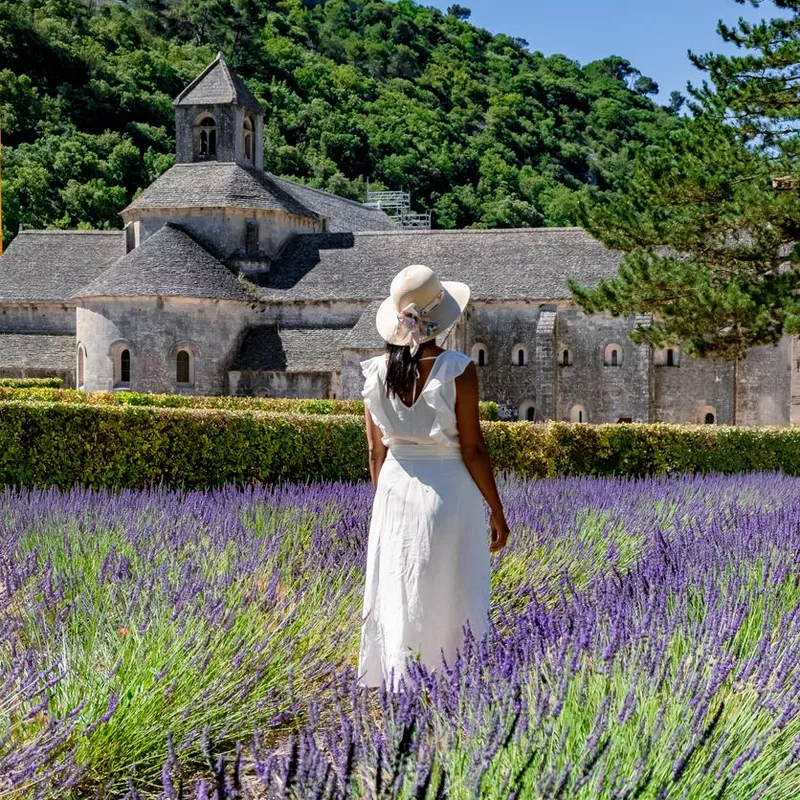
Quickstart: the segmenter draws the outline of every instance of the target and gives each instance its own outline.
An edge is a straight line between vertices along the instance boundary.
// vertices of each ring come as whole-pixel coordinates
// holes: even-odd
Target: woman
[[[489,626],[490,552],[497,552],[505,545],[509,532],[479,423],[477,370],[471,359],[458,351],[444,350],[436,344],[436,337],[457,321],[469,299],[470,287],[458,282],[441,282],[427,266],[411,265],[393,279],[390,294],[376,314],[377,329],[387,344],[387,354],[363,361],[365,418],[370,457],[370,472],[375,491],[369,533],[359,661],[359,684],[379,687],[383,681],[393,691],[405,674],[407,657],[418,657],[431,671],[439,665],[443,654],[449,664],[462,644],[465,623],[479,640]],[[491,547],[487,539],[485,512],[481,495],[490,508]]]

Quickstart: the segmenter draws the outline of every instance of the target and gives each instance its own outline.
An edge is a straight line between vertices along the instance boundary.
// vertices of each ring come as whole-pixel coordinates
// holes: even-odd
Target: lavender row
[[[794,797],[800,776],[798,557],[800,550],[800,482],[781,475],[636,480],[577,478],[538,482],[510,481],[503,486],[512,532],[511,545],[494,558],[491,631],[479,642],[467,634],[458,660],[429,671],[416,665],[400,694],[358,690],[355,669],[371,489],[364,485],[326,484],[221,490],[209,493],[45,491],[0,495],[0,593],[6,613],[0,623],[0,797],[200,797],[695,798]]]

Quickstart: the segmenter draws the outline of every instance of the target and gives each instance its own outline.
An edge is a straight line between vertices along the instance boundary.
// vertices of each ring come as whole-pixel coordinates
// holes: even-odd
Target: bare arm
[[[377,486],[378,477],[382,466],[386,457],[387,449],[382,440],[382,434],[379,427],[375,423],[368,409],[365,404],[365,423],[369,454],[369,469],[373,487]]]
[[[479,396],[478,376],[475,364],[471,363],[460,376],[456,377],[456,416],[463,461],[491,510],[490,525],[492,533],[491,552],[499,550],[505,545],[509,531],[505,519],[502,503],[496,485],[491,463],[480,425],[478,400]]]

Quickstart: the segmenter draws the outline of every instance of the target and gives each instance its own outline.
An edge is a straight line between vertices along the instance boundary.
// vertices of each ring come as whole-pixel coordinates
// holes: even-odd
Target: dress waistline
[[[461,451],[460,447],[455,445],[433,444],[393,444],[389,446],[387,456],[393,456],[396,460],[413,459],[450,460],[461,460]]]

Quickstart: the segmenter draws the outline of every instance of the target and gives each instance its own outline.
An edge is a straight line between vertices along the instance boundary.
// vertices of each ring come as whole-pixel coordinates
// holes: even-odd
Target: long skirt
[[[363,686],[380,686],[383,680],[391,691],[397,691],[399,681],[406,673],[408,656],[418,658],[432,672],[445,660],[449,666],[462,646],[466,621],[478,641],[489,628],[490,556],[487,516],[479,489],[465,467],[459,449],[432,445],[395,445],[389,448],[376,487],[369,530],[358,674],[358,683]]]

